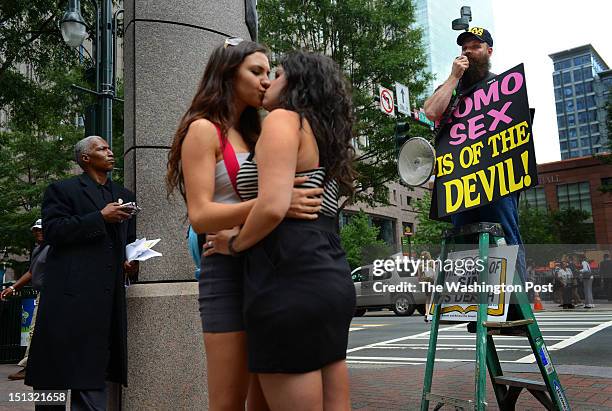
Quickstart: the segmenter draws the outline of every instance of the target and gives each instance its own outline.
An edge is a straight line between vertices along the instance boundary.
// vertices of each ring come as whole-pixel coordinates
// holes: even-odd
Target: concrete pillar
[[[156,248],[164,256],[142,263],[139,278],[141,283],[132,285],[128,290],[128,388],[121,391],[119,408],[127,410],[207,409],[205,357],[197,301],[198,291],[194,276],[194,266],[188,254],[186,240],[186,211],[179,194],[174,201],[166,201],[165,177],[167,153],[178,122],[193,97],[211,50],[230,35],[251,39],[245,20],[245,0],[125,0],[125,41],[124,52],[125,74],[125,149],[125,186],[136,193],[137,201],[143,210],[138,216],[137,237],[162,238]]]

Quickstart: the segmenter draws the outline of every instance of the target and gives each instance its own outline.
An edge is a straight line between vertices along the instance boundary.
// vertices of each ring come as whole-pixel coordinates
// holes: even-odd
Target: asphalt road
[[[347,363],[363,366],[424,364],[427,358],[429,326],[418,313],[410,317],[398,317],[391,311],[368,312],[365,316],[353,318],[350,330]],[[581,365],[605,367],[612,367],[612,310],[598,311],[575,310],[573,311],[548,311],[537,313],[536,317],[555,366],[564,365]],[[437,362],[456,363],[473,361],[475,354],[475,334],[468,333],[465,324],[451,325],[445,324],[440,326],[436,358]],[[499,357],[502,364],[536,364],[526,337],[494,336]]]

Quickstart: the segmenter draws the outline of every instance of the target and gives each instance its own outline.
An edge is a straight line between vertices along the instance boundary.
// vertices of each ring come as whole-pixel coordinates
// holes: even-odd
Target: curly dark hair
[[[320,164],[326,168],[326,179],[336,179],[340,187],[341,194],[351,196],[354,192],[354,181],[357,175],[353,165],[355,153],[352,143],[354,121],[350,87],[337,63],[327,56],[305,51],[296,51],[288,54],[280,61],[287,83],[280,95],[279,107],[299,113],[301,121],[305,118],[311,126],[318,145]]]
[[[168,198],[177,187],[186,203],[186,199],[181,162],[181,148],[191,123],[199,119],[207,119],[220,126],[225,137],[236,116],[233,102],[235,101],[233,82],[237,70],[246,57],[257,52],[268,54],[268,49],[259,43],[248,41],[242,41],[238,45],[226,47],[222,45],[215,48],[210,56],[197,91],[187,111],[180,120],[177,130],[174,136],[171,148],[168,154],[166,184]],[[237,129],[251,151],[253,149],[261,130],[261,120],[257,108],[248,106],[242,113],[239,119]]]

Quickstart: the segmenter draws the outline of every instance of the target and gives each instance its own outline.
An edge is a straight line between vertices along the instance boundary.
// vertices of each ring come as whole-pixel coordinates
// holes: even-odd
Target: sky
[[[553,83],[552,79],[553,67],[549,54],[590,43],[610,68],[612,65],[612,0],[491,0],[493,4],[494,22],[495,27],[492,35],[494,40],[492,72],[501,73],[521,63],[525,63],[525,72],[530,106],[536,109],[533,125],[533,132],[537,162],[542,163],[560,160]]]

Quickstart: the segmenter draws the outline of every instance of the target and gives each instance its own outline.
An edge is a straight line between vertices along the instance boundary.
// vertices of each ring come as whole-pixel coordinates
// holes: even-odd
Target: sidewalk
[[[357,410],[418,410],[421,398],[425,365],[364,367],[360,365],[350,365],[352,409]],[[573,411],[602,410],[612,410],[612,368],[596,367],[577,367],[573,370],[569,367],[559,366],[557,369],[568,400]],[[435,368],[432,392],[463,399],[473,399],[474,387],[474,363],[437,363]],[[543,410],[543,406],[528,392],[522,392],[517,403],[516,410]],[[498,410],[491,384],[487,380],[487,392],[488,410]],[[507,372],[507,374],[535,380],[541,380],[540,373]],[[607,378],[595,376],[607,372]],[[577,371],[594,375],[584,375],[573,373]],[[509,369],[508,364],[502,364],[502,368]],[[430,410],[436,405],[430,403]],[[452,409],[446,406],[442,409]]]
[[[424,365],[398,366],[374,366],[350,365],[351,395],[353,410],[418,410],[422,391]],[[573,411],[593,410],[597,411],[612,410],[612,368],[602,367],[568,366],[559,365],[557,370]],[[436,363],[432,392],[470,400],[473,395],[473,377],[474,367],[473,363]],[[35,408],[31,403],[8,403],[9,393],[31,392],[31,388],[24,385],[22,381],[8,381],[7,375],[20,369],[17,365],[0,364],[0,410],[31,411]],[[528,393],[524,391],[519,398],[516,410],[540,410],[544,408]],[[510,374],[529,379],[539,380],[540,375],[536,373],[519,372],[528,369],[530,365],[514,365],[504,364],[503,368]],[[488,409],[497,410],[496,403],[491,385],[487,380]],[[435,404],[430,404],[432,409]]]

